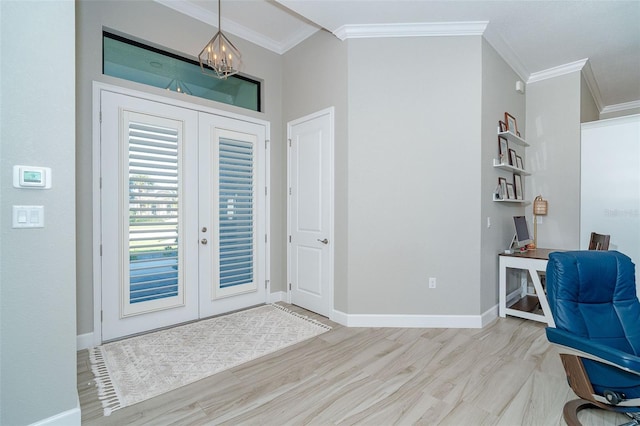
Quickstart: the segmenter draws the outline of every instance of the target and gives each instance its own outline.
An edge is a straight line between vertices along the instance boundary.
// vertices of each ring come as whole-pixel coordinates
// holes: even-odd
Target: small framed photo
[[[507,199],[516,199],[516,197],[514,189],[514,185],[511,183],[506,183],[507,191]]]
[[[523,190],[521,177],[518,173],[513,175],[514,180],[515,194],[515,198],[518,200],[523,200]]]
[[[509,161],[509,165],[516,167],[517,163],[517,155],[515,150],[513,149],[509,149],[508,152],[509,152],[509,156],[508,161]]]
[[[505,112],[505,120],[507,127],[507,131],[508,131],[516,135],[518,135],[517,123],[515,117],[514,117],[510,114],[507,112]]]
[[[524,170],[524,165],[522,157],[518,155],[516,155],[516,167],[522,170]]]
[[[499,121],[499,132],[506,132],[507,130],[507,126],[505,122],[500,120]]]
[[[503,199],[507,198],[507,183],[506,178],[502,177],[500,177],[499,179],[498,177],[499,191],[499,198]]]
[[[508,164],[509,161],[508,156],[509,152],[507,139],[503,137],[498,137],[499,147],[499,155],[500,163],[503,164]]]

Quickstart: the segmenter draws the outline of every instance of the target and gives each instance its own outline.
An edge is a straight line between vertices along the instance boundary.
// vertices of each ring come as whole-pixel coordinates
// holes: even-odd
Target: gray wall
[[[516,74],[481,37],[399,38],[340,41],[323,31],[284,55],[283,121],[288,121],[332,105],[336,106],[336,240],[335,309],[350,314],[462,314],[477,315],[497,305],[497,252],[507,244],[513,233],[511,217],[515,209],[494,203],[490,199],[498,177],[491,163],[497,149],[496,124],[506,110],[521,118],[520,125],[524,132],[524,96],[515,92]],[[391,75],[379,65],[379,50],[396,52],[408,59],[402,75]],[[438,287],[434,290],[427,289],[429,276],[437,277]],[[487,215],[492,215],[492,229],[485,229]],[[331,74],[325,71],[324,63],[334,63]]]
[[[331,106],[335,107],[335,144],[334,155],[335,159],[334,232],[335,237],[334,246],[335,253],[334,266],[334,308],[343,312],[348,312],[348,291],[347,281],[348,261],[347,244],[348,240],[347,205],[348,196],[347,179],[347,161],[348,157],[347,134],[347,43],[342,42],[330,33],[321,31],[289,51],[283,57],[283,79],[286,83],[283,87],[282,97],[283,111],[283,125],[286,133],[286,123]],[[286,175],[286,149],[282,154],[283,171]],[[286,214],[279,217],[286,229]],[[331,69],[327,70],[327,64],[331,64]],[[286,257],[281,261],[286,265]]]
[[[481,230],[482,249],[480,254],[481,260],[481,286],[480,290],[481,312],[483,313],[495,306],[498,299],[498,253],[508,247],[514,233],[513,216],[524,214],[524,207],[517,204],[492,202],[492,194],[496,187],[498,177],[512,178],[509,173],[501,172],[493,168],[493,159],[498,158],[497,120],[504,120],[504,113],[508,112],[516,118],[519,130],[523,138],[527,138],[525,114],[525,96],[515,91],[515,82],[521,79],[487,42],[483,40],[482,61],[482,152],[481,157],[482,183],[480,187],[482,212],[477,219]],[[526,160],[528,152],[518,148],[520,154]],[[526,177],[524,183],[526,191],[529,182]],[[487,227],[487,218],[490,218],[491,227]]]
[[[528,180],[531,184],[527,186],[526,192],[528,199],[540,194],[549,202],[548,215],[542,217],[542,223],[538,225],[538,247],[576,250],[579,246],[580,218],[580,167],[581,71],[576,72],[528,84],[526,101],[527,117],[527,141],[531,146],[527,151],[526,166],[533,174]],[[531,205],[527,209],[528,216],[532,217]]]
[[[136,37],[195,58],[205,44],[214,34],[213,27],[174,11],[155,2],[147,1],[94,1],[82,0],[77,2],[77,104],[78,136],[76,169],[78,177],[77,197],[78,297],[78,334],[91,333],[93,329],[92,213],[92,81],[106,82],[164,96],[171,96],[181,100],[266,120],[271,123],[271,291],[285,291],[286,270],[285,266],[286,202],[284,190],[286,183],[286,166],[282,159],[287,157],[281,119],[282,67],[282,56],[230,35],[229,37],[243,54],[244,66],[243,72],[263,81],[263,114],[243,109],[101,75],[103,27]]]
[[[74,2],[33,2],[1,1],[0,5],[2,50],[1,87],[1,193],[2,197],[0,259],[0,337],[0,389],[1,425],[27,425],[69,411],[76,413],[63,419],[66,424],[80,424],[76,385],[75,254],[75,166]],[[53,187],[48,190],[16,189],[12,187],[12,167],[17,164],[51,167]],[[36,229],[12,229],[12,205],[44,205],[45,228]]]
[[[480,236],[478,218],[480,214],[481,78],[481,37],[464,37],[429,37],[350,40],[348,62],[349,86],[348,191],[349,314],[479,314]],[[384,51],[402,61],[402,72],[396,72],[385,65]],[[428,277],[437,277],[437,289],[428,289]]]

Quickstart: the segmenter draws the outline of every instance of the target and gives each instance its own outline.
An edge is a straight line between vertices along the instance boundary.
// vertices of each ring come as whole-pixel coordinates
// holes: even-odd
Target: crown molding
[[[318,31],[318,28],[311,28],[307,30],[303,30],[283,43],[277,41],[264,35],[223,17],[220,25],[224,27],[224,32],[234,35],[278,54],[282,54]],[[215,24],[218,20],[218,14],[210,11],[196,4],[189,1],[161,0],[154,0],[155,2],[216,28]]]
[[[598,110],[601,114],[605,106],[603,103],[601,93],[599,87],[592,70],[589,60],[587,59],[583,68],[582,69],[582,74],[590,91],[595,103]]]
[[[488,21],[472,21],[470,22],[452,22],[434,23],[380,24],[345,25],[336,29],[333,34],[342,41],[353,38],[407,37],[444,36],[478,35],[482,35],[487,27]]]
[[[608,105],[603,108],[600,112],[601,114],[612,113],[631,110],[640,109],[640,100],[635,100],[637,101],[632,101],[618,104]]]
[[[581,60],[565,64],[544,70],[537,72],[531,73],[526,83],[532,83],[568,74],[578,71],[582,71],[582,70],[589,59],[583,59]]]
[[[488,26],[487,31],[485,31],[484,36],[485,40],[491,45],[498,54],[514,71],[523,81],[527,81],[530,74],[519,57],[510,46],[498,32],[494,30],[492,26]]]

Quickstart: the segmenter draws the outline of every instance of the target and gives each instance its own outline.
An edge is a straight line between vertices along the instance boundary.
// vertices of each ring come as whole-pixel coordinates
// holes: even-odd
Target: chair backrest
[[[610,235],[604,234],[599,234],[592,231],[588,248],[590,250],[600,250],[604,251],[608,250],[609,246],[610,239]]]
[[[556,327],[570,332],[575,335],[640,356],[640,303],[636,293],[635,266],[629,257],[616,251],[573,251],[550,253],[546,274],[547,296]]]

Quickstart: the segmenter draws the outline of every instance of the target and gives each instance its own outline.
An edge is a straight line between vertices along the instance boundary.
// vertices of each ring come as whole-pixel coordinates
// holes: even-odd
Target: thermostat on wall
[[[51,188],[51,169],[47,167],[26,166],[20,165],[15,165],[13,169],[13,186],[17,188],[43,189],[47,189]]]

